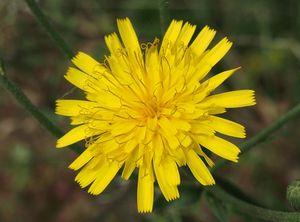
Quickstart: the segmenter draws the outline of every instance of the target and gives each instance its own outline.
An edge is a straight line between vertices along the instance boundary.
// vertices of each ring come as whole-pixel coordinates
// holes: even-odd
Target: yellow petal
[[[122,53],[119,51],[123,49],[123,48],[119,39],[116,33],[112,33],[112,34],[105,36],[105,41],[107,46],[109,50],[112,54],[115,53]]]
[[[99,91],[93,94],[89,93],[86,98],[92,101],[98,102],[99,106],[101,107],[105,107],[109,109],[115,109],[120,108],[121,104],[121,100],[119,96],[115,93],[112,93],[106,90],[107,91],[102,90],[100,93]]]
[[[212,125],[203,123],[204,122],[200,121],[198,122],[194,122],[196,123],[192,124],[191,132],[194,134],[200,134],[213,135],[215,134],[215,130],[214,130]]]
[[[211,185],[215,184],[215,182],[210,172],[199,156],[196,154],[194,150],[191,149],[186,152],[187,160],[187,164],[195,178],[202,184],[205,185]]]
[[[229,108],[235,108],[256,105],[254,91],[252,90],[235,90],[237,91],[232,91],[218,94],[210,96],[203,100],[200,105],[216,105],[220,107]]]
[[[222,157],[231,161],[236,162],[238,161],[238,155],[240,152],[239,148],[233,144],[227,141],[216,136],[208,136],[201,135],[197,136],[198,141],[200,144],[214,153]]]
[[[193,148],[196,153],[204,158],[206,162],[210,167],[214,166],[214,162],[205,154],[200,146],[201,145],[196,144],[198,145],[193,146],[195,147]]]
[[[135,162],[134,162],[130,159],[126,161],[125,164],[124,169],[123,169],[121,177],[125,180],[128,180],[133,172],[135,168],[136,167]]]
[[[170,47],[170,43],[172,46],[175,42],[181,30],[182,24],[184,22],[180,21],[172,20],[172,21],[165,34],[161,45],[160,54],[166,51],[168,47],[169,49]]]
[[[73,116],[71,117],[71,121],[70,125],[80,125],[86,123],[87,123],[87,117],[83,115],[79,116]]]
[[[207,110],[207,114],[213,115],[225,113],[226,111],[227,110],[223,107],[210,107],[208,111]]]
[[[88,55],[82,52],[78,52],[78,54],[74,57],[72,59],[73,64],[77,66],[79,69],[88,74],[96,78],[100,77],[99,76],[107,71],[106,68],[94,59]]]
[[[183,26],[180,32],[175,44],[177,44],[177,46],[179,46],[181,45],[182,48],[182,45],[186,47],[188,44],[193,35],[196,28],[196,26],[194,25],[192,25],[187,22],[183,25]]]
[[[191,128],[191,126],[187,120],[177,119],[171,119],[170,121],[172,125],[178,129],[178,130],[189,131]]]
[[[153,118],[148,118],[147,122],[147,126],[148,130],[155,132],[154,131],[156,130],[157,126],[157,117],[156,116]]]
[[[138,180],[137,197],[137,208],[140,213],[152,212],[153,207],[154,191],[154,180],[153,175],[152,168],[145,169],[144,167],[140,167],[139,172]]]
[[[173,200],[179,198],[179,194],[178,190],[177,185],[169,185],[166,179],[165,175],[169,173],[170,172],[165,171],[165,170],[162,165],[158,160],[155,160],[154,163],[154,167],[155,173],[157,180],[159,186],[162,193],[167,201]]]
[[[170,120],[167,118],[163,116],[159,119],[158,123],[159,125],[162,129],[163,130],[167,133],[170,134],[175,135],[177,132],[176,128],[174,128]]]
[[[112,136],[112,138],[102,143],[101,144],[99,148],[104,154],[109,154],[110,152],[114,152],[116,150],[120,148],[120,144],[116,142],[113,138]],[[97,144],[97,141],[96,142]]]
[[[212,29],[211,29],[207,26],[205,26],[201,31],[193,42],[190,46],[190,47],[194,53],[198,56],[200,56],[207,48],[214,37],[216,33],[216,31]]]
[[[178,166],[182,166],[186,165],[186,159],[183,149],[180,147],[179,147],[175,149],[170,149],[168,150],[169,154],[176,162]]]
[[[205,90],[209,93],[214,90],[219,86],[228,78],[236,71],[240,69],[240,67],[237,68],[225,71],[214,76],[202,83],[205,85],[206,85]]]
[[[212,68],[215,64],[219,62],[227,52],[228,52],[232,45],[232,42],[228,41],[228,39],[227,38],[223,38],[221,41],[208,52],[205,55],[199,62],[197,65],[199,67],[195,73],[191,76],[191,80],[192,82],[197,81],[199,81],[204,78],[207,74]]]
[[[178,169],[176,164],[174,160],[171,159],[171,157],[167,156],[166,157],[162,163],[161,162],[162,166],[163,167],[165,172],[169,172],[165,174],[166,183],[171,186],[176,186],[180,184],[180,177]]]
[[[160,70],[161,82],[163,88],[168,88],[170,83],[171,73],[171,69],[170,62],[167,57],[161,57],[160,62],[160,67],[159,65]],[[164,96],[166,96],[165,93]]]
[[[181,132],[178,136],[180,143],[182,146],[187,147],[192,143],[192,141],[191,137],[182,133]]]
[[[127,74],[131,72],[130,69],[130,67],[128,65],[128,59],[127,61],[122,53],[124,53],[121,49],[119,51],[112,55],[107,57],[106,59],[109,64],[110,69],[114,76],[115,77],[117,77],[119,81],[123,83],[124,85],[127,84],[131,84],[133,81],[133,79]]]
[[[135,149],[138,144],[138,141],[134,139],[130,140],[125,144],[123,148],[124,150],[124,152],[129,153],[130,153]]]
[[[99,170],[99,172],[97,172],[97,177],[90,187],[88,191],[88,192],[92,194],[97,195],[103,192],[104,190],[111,181],[114,178],[121,166],[120,166],[121,164],[115,161],[109,162],[106,161],[106,164],[104,165],[102,170]]]
[[[97,135],[95,134],[100,133],[102,132],[98,132],[91,129],[85,124],[83,125],[81,125],[72,129],[58,140],[56,146],[57,148],[61,148],[77,142],[84,139],[91,137],[93,135]]]
[[[89,148],[88,148],[78,156],[69,166],[70,169],[77,170],[84,166],[86,163],[90,161],[93,157],[92,153],[91,153]]]
[[[136,135],[135,139],[136,137],[136,139],[139,143],[143,143],[145,140],[147,130],[146,126],[140,126],[142,127],[137,127],[136,132],[135,130]]]
[[[91,170],[87,168],[84,167],[77,175],[75,179],[76,182],[78,182],[81,188],[84,188],[91,184],[96,178],[97,174],[97,171],[95,170]]]
[[[138,162],[138,160],[143,159],[140,157],[144,154],[142,154],[143,150],[140,149],[140,146],[138,146],[130,153],[132,154],[128,155],[128,159],[126,160],[124,168],[122,174],[122,178],[126,180],[128,180],[131,175],[136,167],[139,165]]]
[[[216,131],[221,133],[227,135],[234,137],[241,138],[245,138],[246,136],[245,132],[245,128],[241,125],[235,122],[229,120],[214,116],[210,116],[209,121],[209,123],[213,129],[217,130]]]
[[[147,73],[150,75],[147,75],[147,80],[151,86],[151,90],[153,91],[157,88],[157,84],[159,84],[161,80],[160,72],[159,71],[159,66],[156,64],[159,64],[158,48],[158,44],[154,42],[149,49],[147,49],[145,54],[145,58],[146,64],[145,62]]]
[[[125,47],[128,51],[132,51],[131,50],[136,53],[139,57],[141,55],[141,51],[138,39],[135,31],[132,25],[132,24],[128,18],[124,18],[126,19],[117,19],[117,23],[118,29]]]
[[[176,149],[180,144],[176,135],[175,135],[177,132],[176,128],[173,126],[170,120],[164,117],[163,117],[159,119],[158,123],[161,128],[160,131],[163,136],[166,140],[168,144],[171,149]]]
[[[69,116],[75,116],[83,114],[88,114],[92,113],[91,110],[91,109],[96,107],[97,105],[97,103],[88,101],[80,100],[57,100],[56,103],[56,108],[55,113],[60,115]]]
[[[161,136],[159,134],[155,134],[152,141],[152,144],[151,144],[154,150],[155,150],[154,155],[157,161],[159,162],[161,160],[164,150],[164,144],[163,144]]]
[[[85,73],[75,68],[71,67],[70,67],[67,72],[67,73],[64,77],[71,83],[77,87],[85,91],[90,92],[95,92],[95,89],[93,89],[93,85],[94,85],[91,78]]]
[[[120,121],[112,125],[112,127],[111,134],[115,136],[127,133],[129,132],[136,127],[136,123],[132,121],[126,121],[122,122]]]
[[[120,144],[126,143],[127,141],[132,140],[134,139],[135,135],[134,133],[130,133],[126,134],[123,134],[116,137],[115,138],[116,141]]]
[[[213,66],[222,59],[232,46],[232,42],[231,42],[225,37],[215,46],[208,52],[206,56],[204,56],[203,61],[205,61],[205,63],[207,63],[211,66]]]
[[[109,130],[111,125],[110,126],[110,121],[100,120],[93,120],[88,123],[88,124],[92,129],[97,130],[102,130],[100,131],[104,130],[107,131]]]
[[[161,135],[162,133],[164,140],[163,138],[164,144],[168,144],[168,146],[172,149],[177,149],[180,145],[179,141],[177,137],[177,136],[170,134],[164,131],[161,131]]]
[[[97,156],[97,158],[94,158],[87,163],[80,171],[75,178],[75,181],[79,183],[79,184],[82,188],[86,187],[92,183],[96,178],[97,177],[97,173],[102,169],[105,162],[105,158],[102,156]]]

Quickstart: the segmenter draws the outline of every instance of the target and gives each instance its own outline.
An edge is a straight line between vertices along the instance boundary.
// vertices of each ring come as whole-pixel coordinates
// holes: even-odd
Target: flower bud
[[[295,180],[288,186],[287,191],[287,199],[292,207],[296,210],[299,211],[300,209],[300,180]]]

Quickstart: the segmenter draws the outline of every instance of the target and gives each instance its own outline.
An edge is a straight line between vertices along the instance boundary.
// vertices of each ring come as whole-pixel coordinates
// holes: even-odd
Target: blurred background
[[[182,194],[182,200],[171,203],[149,215],[138,215],[136,208],[136,185],[134,181],[126,183],[117,178],[101,196],[91,196],[74,182],[75,173],[66,168],[76,156],[70,149],[55,149],[56,139],[37,123],[4,89],[0,89],[0,221],[127,221],[176,221],[195,221],[212,222],[217,221],[204,199],[196,195]],[[257,97],[257,106],[245,109],[231,110],[225,115],[247,127],[248,139],[265,128],[300,101],[300,1],[294,0],[247,0],[243,1],[235,0],[169,0],[171,18],[182,19],[197,25],[197,32],[206,24],[218,31],[215,42],[227,35],[234,45],[230,52],[213,70],[212,75],[222,70],[242,66],[242,70],[229,79],[223,87],[222,91],[233,89],[255,89]],[[70,129],[68,119],[54,115],[55,100],[67,94],[67,98],[79,98],[83,94],[78,90],[72,91],[72,87],[63,77],[70,63],[67,57],[62,54],[38,23],[23,0],[0,0],[0,54],[5,63],[7,74],[43,112],[65,131]],[[132,21],[141,42],[153,41],[154,37],[161,38],[158,3],[144,0],[96,0],[92,1],[58,0],[39,0],[39,4],[54,26],[75,52],[81,50],[102,60],[107,51],[104,44],[104,36],[116,30],[116,18],[129,17]],[[289,208],[286,198],[286,187],[293,180],[300,177],[300,140],[299,119],[290,122],[272,136],[270,140],[257,146],[241,158],[239,164],[229,164],[218,173],[237,185],[243,190],[268,207],[275,209]],[[255,221],[232,212],[230,222]],[[231,140],[238,144],[243,140]]]

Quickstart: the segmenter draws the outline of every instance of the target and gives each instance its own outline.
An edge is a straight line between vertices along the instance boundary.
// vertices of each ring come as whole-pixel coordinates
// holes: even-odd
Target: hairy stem
[[[0,61],[0,84],[17,100],[19,104],[35,118],[38,122],[54,136],[57,138],[62,137],[63,133],[57,126],[53,124],[51,120],[50,120],[34,105],[32,103],[28,98],[17,85],[16,85],[6,77],[6,75],[4,67],[1,58]],[[73,151],[77,153],[81,153],[83,151],[82,148],[76,145],[71,145],[73,146],[70,146]]]
[[[42,12],[37,3],[36,0],[25,0],[27,4],[31,11],[34,15],[40,24],[45,30],[53,41],[56,46],[69,58],[71,59],[74,55],[74,53],[72,49],[70,48],[59,34],[54,28],[49,21],[43,12]]]
[[[240,199],[230,194],[219,186],[213,186],[215,187],[210,187],[204,190],[207,192],[218,200],[227,204],[231,205],[237,211],[250,216],[254,218],[256,218],[268,221],[279,222],[296,222],[300,221],[300,213],[293,212],[279,211],[263,208],[246,201]]]
[[[264,129],[255,136],[243,143],[239,146],[241,149],[243,155],[245,153],[255,146],[267,140],[272,133],[279,129],[285,124],[300,115],[300,104],[298,104],[284,115],[277,120],[270,126]],[[220,160],[211,170],[213,173],[222,167],[227,163],[229,163],[229,161],[224,160]]]

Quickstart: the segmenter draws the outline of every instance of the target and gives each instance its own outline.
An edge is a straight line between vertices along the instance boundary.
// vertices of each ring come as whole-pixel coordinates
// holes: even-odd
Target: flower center
[[[152,118],[157,117],[159,119],[161,115],[162,107],[160,103],[153,97],[149,97],[144,103],[144,114],[145,118]]]

